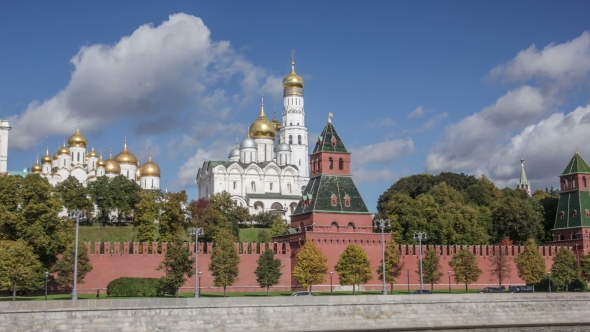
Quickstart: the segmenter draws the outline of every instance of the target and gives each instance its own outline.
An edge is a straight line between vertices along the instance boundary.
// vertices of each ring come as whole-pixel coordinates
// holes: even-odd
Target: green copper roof
[[[580,155],[579,155],[577,151],[561,175],[566,175],[580,173],[590,173],[590,167]]]
[[[331,122],[328,122],[324,128],[317,141],[312,154],[320,152],[333,152],[348,153],[343,143]]]
[[[576,191],[564,192],[560,193],[555,222],[554,229],[561,229],[585,227],[590,227],[590,214],[587,216],[585,211],[590,210],[590,192],[577,190]]]
[[[294,212],[294,215],[312,212],[352,213],[368,214],[369,212],[356,186],[353,181],[352,177],[348,176],[334,175],[321,175],[310,179],[302,196],[303,200],[312,200],[309,205],[303,205],[301,200]],[[350,206],[346,206],[345,202],[347,195],[350,200]],[[336,201],[335,205],[332,204],[332,196],[335,195]]]

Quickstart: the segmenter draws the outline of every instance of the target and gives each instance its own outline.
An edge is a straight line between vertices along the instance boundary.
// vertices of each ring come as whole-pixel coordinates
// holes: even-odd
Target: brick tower
[[[560,246],[569,246],[579,254],[583,254],[585,246],[590,244],[590,167],[577,151],[576,152],[560,176],[560,194],[554,227],[552,231],[553,240],[548,244]]]

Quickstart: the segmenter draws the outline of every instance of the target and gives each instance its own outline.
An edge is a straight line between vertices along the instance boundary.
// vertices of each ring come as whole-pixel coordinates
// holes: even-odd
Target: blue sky
[[[377,197],[399,177],[417,173],[449,171],[488,176],[499,186],[515,186],[520,169],[519,159],[525,157],[527,173],[534,189],[557,186],[557,177],[576,150],[590,159],[590,147],[585,143],[590,123],[590,37],[589,2],[505,1],[380,1],[370,2],[334,1],[263,2],[254,1],[22,2],[0,3],[0,117],[12,119],[8,168],[15,171],[33,165],[37,151],[43,155],[47,142],[53,155],[59,142],[73,133],[78,120],[85,136],[106,154],[111,142],[115,154],[121,150],[125,131],[131,151],[145,163],[149,149],[162,169],[162,179],[171,190],[186,189],[192,199],[197,196],[194,180],[198,168],[205,159],[226,159],[237,134],[242,138],[259,111],[260,96],[264,94],[267,111],[276,101],[279,112],[282,104],[280,80],[289,72],[290,50],[296,50],[297,72],[305,78],[306,120],[312,143],[325,124],[328,112],[334,113],[333,122],[352,154],[353,173],[370,211],[375,209]]]

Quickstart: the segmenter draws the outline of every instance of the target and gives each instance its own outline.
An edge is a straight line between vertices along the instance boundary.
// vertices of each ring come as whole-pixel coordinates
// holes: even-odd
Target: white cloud
[[[198,148],[196,153],[185,162],[179,169],[176,180],[174,184],[175,186],[188,187],[196,186],[196,178],[198,169],[202,167],[205,161],[216,160],[226,160],[227,154],[230,152],[214,147],[209,147],[207,148]]]
[[[385,163],[390,163],[395,160],[413,153],[414,149],[414,143],[410,138],[406,139],[389,140],[369,145],[354,149],[351,151],[354,157],[354,164],[363,165],[376,162]]]
[[[418,128],[417,132],[423,132],[431,129],[440,123],[443,119],[448,117],[448,115],[445,111],[444,113],[438,114],[433,117],[427,121]]]
[[[422,106],[420,106],[415,109],[409,114],[408,114],[407,118],[412,119],[417,118],[421,118],[425,115],[426,111]]]
[[[392,119],[388,117],[383,118],[377,119],[375,121],[368,123],[368,127],[372,128],[381,127],[389,127],[395,125],[395,121]]]
[[[122,38],[114,45],[96,44],[84,47],[70,60],[74,67],[70,81],[66,87],[53,97],[42,102],[32,101],[21,114],[10,117],[13,127],[10,140],[11,148],[26,149],[35,145],[45,137],[53,135],[70,135],[74,131],[77,120],[85,133],[110,123],[124,119],[133,119],[136,134],[154,134],[171,131],[179,125],[193,122],[195,110],[199,115],[222,119],[227,118],[233,107],[239,107],[255,96],[264,94],[280,97],[280,85],[276,84],[280,78],[267,75],[263,69],[254,65],[235,53],[229,42],[211,40],[209,30],[200,18],[181,13],[171,15],[168,20],[157,26],[149,24],[142,25],[130,35]],[[224,90],[214,87],[219,82],[226,82],[236,78],[242,88],[241,93],[228,98]]]
[[[378,182],[391,183],[398,179],[400,176],[389,169],[385,168],[381,169],[371,169],[363,167],[354,168],[353,166],[352,173],[353,177],[356,184],[367,183],[373,183]]]

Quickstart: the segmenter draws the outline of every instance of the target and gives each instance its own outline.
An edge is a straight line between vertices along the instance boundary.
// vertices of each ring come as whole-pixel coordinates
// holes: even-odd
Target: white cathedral
[[[213,194],[225,191],[230,193],[235,205],[249,208],[251,214],[255,214],[268,211],[279,213],[287,218],[292,214],[309,179],[308,138],[305,123],[304,96],[303,91],[304,83],[302,78],[296,74],[293,60],[291,73],[283,79],[283,89],[284,103],[281,123],[275,118],[270,122],[266,115],[263,102],[258,117],[250,126],[246,137],[230,151],[227,161],[206,161],[198,171],[196,179],[198,186],[199,198],[208,198]]]
[[[31,172],[48,179],[50,185],[55,185],[72,176],[84,185],[86,185],[100,176],[106,176],[110,178],[121,175],[139,184],[142,189],[151,189],[158,190],[160,186],[160,167],[152,161],[150,155],[147,162],[142,166],[134,155],[127,149],[127,143],[125,139],[122,151],[113,158],[111,152],[107,161],[103,160],[102,151],[100,157],[94,149],[87,151],[87,140],[77,128],[75,133],[68,140],[68,146],[64,145],[51,157],[47,146],[46,154],[41,158],[41,165],[38,160],[31,168]]]

